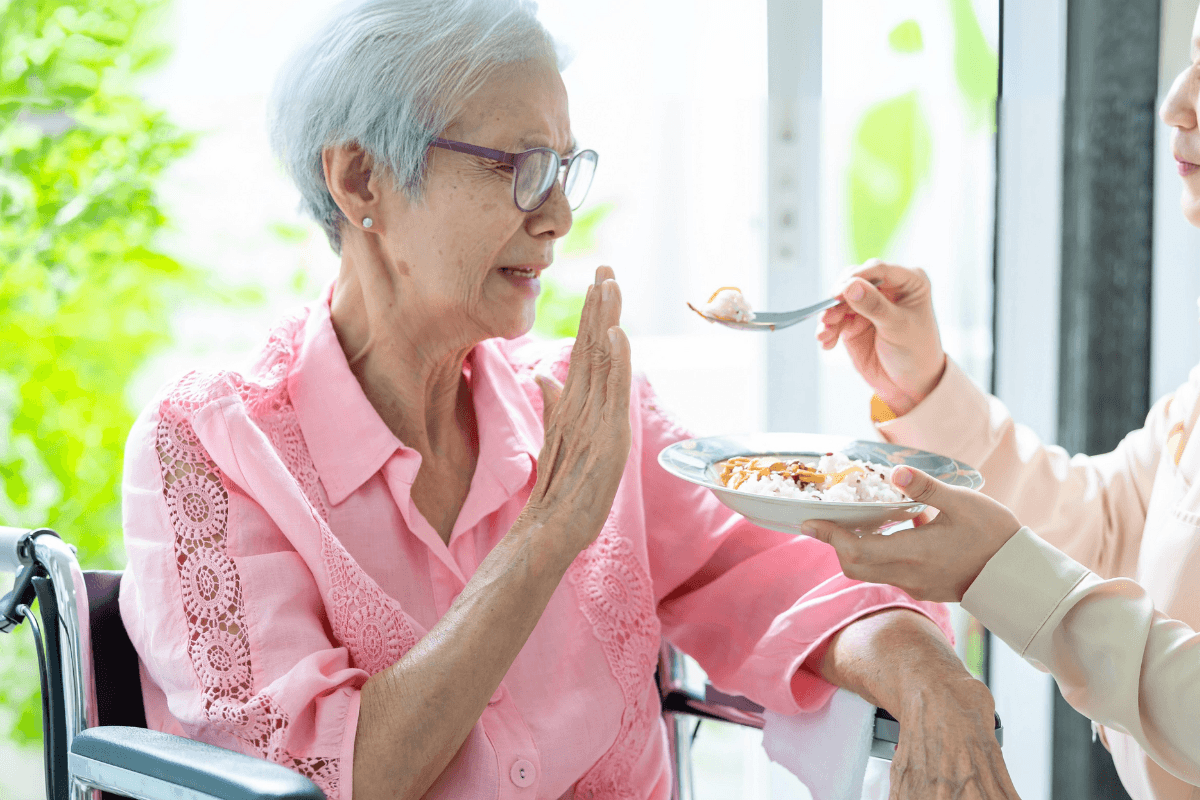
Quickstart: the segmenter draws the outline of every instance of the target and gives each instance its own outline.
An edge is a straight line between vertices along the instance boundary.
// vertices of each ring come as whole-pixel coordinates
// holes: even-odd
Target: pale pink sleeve
[[[1152,485],[1170,425],[1170,397],[1159,400],[1149,412],[1144,427],[1129,434],[1113,452],[1096,456],[1071,456],[1061,447],[1044,445],[1030,429],[1015,423],[1002,402],[980,390],[952,360],[943,378],[931,394],[907,415],[876,426],[887,440],[950,456],[979,469],[986,481],[982,491],[1009,507],[1022,523],[1038,531],[1043,538],[1100,575],[1132,575],[1138,555]],[[1195,387],[1188,385],[1181,392],[1195,394]]]
[[[140,416],[127,445],[123,491],[125,541],[128,559],[120,600],[123,620],[143,665],[148,725],[282,764],[313,779],[331,800],[351,800],[353,753],[361,687],[369,675],[352,666],[346,650],[330,641],[320,594],[309,567],[277,529],[267,514],[226,478],[200,444],[186,414],[171,414],[165,404]]]
[[[635,442],[640,448],[650,564],[665,637],[697,660],[718,689],[747,697],[774,711],[787,714],[820,709],[837,689],[801,665],[837,632],[856,619],[886,608],[908,608],[931,618],[950,636],[949,616],[944,605],[916,601],[893,587],[857,582],[844,577],[833,549],[814,539],[770,531],[751,524],[719,503],[710,491],[668,475],[656,459],[661,449],[690,435],[661,410],[649,386],[642,380],[635,387]]]

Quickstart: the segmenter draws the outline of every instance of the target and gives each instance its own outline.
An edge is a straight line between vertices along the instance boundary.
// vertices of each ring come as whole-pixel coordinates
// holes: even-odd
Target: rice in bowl
[[[817,501],[847,503],[904,503],[913,501],[890,484],[891,467],[848,457],[841,453],[827,453],[816,460],[779,456],[745,456],[730,458],[713,465],[718,471],[717,481],[727,488],[751,494]]]

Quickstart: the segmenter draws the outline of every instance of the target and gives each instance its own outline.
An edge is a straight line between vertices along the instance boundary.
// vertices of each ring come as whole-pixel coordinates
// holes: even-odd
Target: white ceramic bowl
[[[789,433],[764,433],[718,436],[686,440],[667,447],[659,455],[659,464],[675,476],[710,489],[722,503],[761,527],[799,535],[801,523],[814,519],[833,521],[850,530],[862,533],[874,533],[912,519],[926,507],[922,503],[833,502],[759,495],[727,488],[720,483],[715,464],[736,456],[777,456],[784,459],[816,460],[825,453],[840,452],[851,458],[887,466],[908,465],[952,485],[978,489],[984,484],[978,471],[953,459],[924,451],[887,443],[813,434]]]

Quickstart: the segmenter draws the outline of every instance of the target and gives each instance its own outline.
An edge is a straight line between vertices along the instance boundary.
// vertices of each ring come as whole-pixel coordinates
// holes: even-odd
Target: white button
[[[497,688],[489,700],[489,704],[493,705],[501,701],[504,696],[504,687],[502,683]]]
[[[533,784],[535,779],[535,772],[534,765],[528,760],[521,759],[515,762],[510,771],[510,776],[514,784],[520,787],[524,788]]]

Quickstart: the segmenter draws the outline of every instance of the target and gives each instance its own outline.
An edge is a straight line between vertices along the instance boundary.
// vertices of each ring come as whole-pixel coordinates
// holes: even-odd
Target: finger
[[[594,346],[594,318],[598,312],[597,307],[600,300],[600,292],[595,286],[589,286],[586,293],[577,335],[571,351],[568,371],[560,401],[564,407],[575,407],[581,404],[580,394],[587,392],[590,383],[591,363],[591,352]]]
[[[603,266],[598,267],[595,274],[595,281],[594,285],[599,286],[605,281],[615,279],[615,272],[611,267],[602,265]]]
[[[820,323],[827,327],[836,327],[842,323],[848,314],[852,313],[845,303],[840,303],[824,311],[819,318]]]
[[[844,341],[850,342],[866,334],[875,330],[876,326],[868,319],[864,316],[855,314],[848,314],[844,321],[840,327],[840,336]]]
[[[824,350],[828,350],[835,347],[839,338],[839,334],[837,330],[819,326],[816,330],[815,337]]]
[[[851,312],[865,318],[878,327],[885,328],[893,326],[898,322],[896,306],[880,290],[863,278],[857,277],[849,282],[840,295]]]
[[[592,364],[591,389],[599,402],[603,402],[603,394],[612,365],[612,346],[609,331],[618,325],[620,320],[621,298],[619,286],[612,278],[605,280],[599,287],[601,299],[596,318],[597,337],[592,352]]]
[[[554,412],[557,408],[563,391],[563,384],[559,383],[552,375],[539,373],[534,375],[534,379],[541,391],[543,400],[543,416],[544,428],[548,429]]]
[[[829,521],[811,520],[801,525],[801,531],[833,546],[837,554],[843,573],[854,580],[896,586],[916,596],[925,594],[925,581],[920,571],[922,565],[928,562],[928,538],[914,530],[904,530],[885,535],[868,534],[860,537]]]
[[[620,320],[623,304],[622,294],[619,285],[615,279],[609,277],[601,285],[601,312],[597,332],[606,338],[608,329],[620,324]]]
[[[632,375],[630,343],[623,330],[618,327],[612,327],[608,332],[610,343],[611,362],[608,374],[607,399],[607,412],[609,419],[618,424],[628,423]]]
[[[919,288],[924,284],[928,284],[928,278],[924,271],[918,268],[912,269],[875,259],[869,259],[860,267],[852,269],[846,279],[860,278],[868,281],[877,280],[881,281],[880,288],[886,291],[894,290],[904,293]]]
[[[846,576],[858,580],[870,580],[867,575],[874,571],[869,545],[864,541],[865,537],[861,537],[832,522],[821,520],[808,520],[801,525],[801,532],[832,546],[836,553],[843,572]]]
[[[936,509],[947,512],[957,505],[960,491],[970,493],[970,490],[950,486],[922,471],[903,465],[894,468],[891,477],[891,483],[914,501],[926,504]]]
[[[912,521],[914,529],[932,521],[935,516],[935,512],[927,509],[918,514]]]

